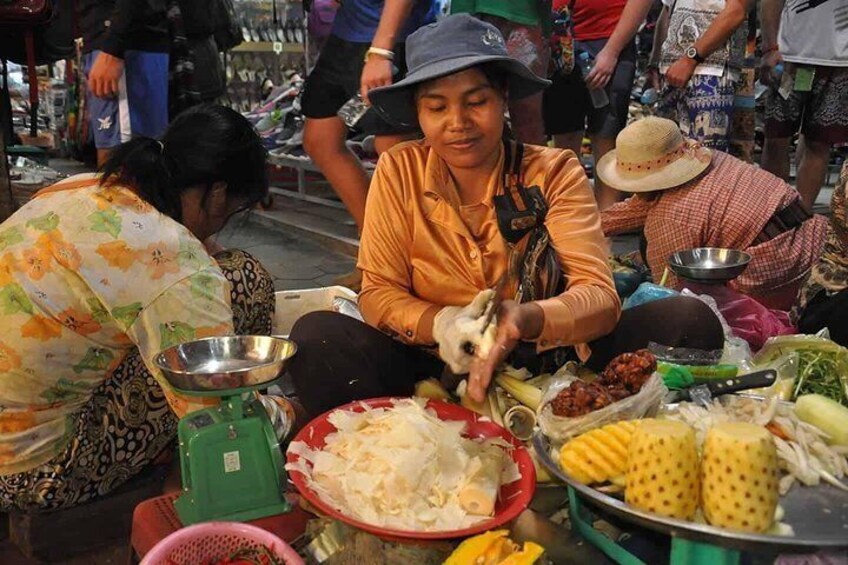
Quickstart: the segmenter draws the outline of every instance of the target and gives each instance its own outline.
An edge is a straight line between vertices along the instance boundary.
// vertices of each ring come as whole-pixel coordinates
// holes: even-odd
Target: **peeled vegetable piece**
[[[503,450],[496,446],[490,446],[478,455],[471,459],[466,470],[469,480],[459,491],[458,498],[460,505],[465,511],[472,515],[487,516],[493,515],[500,485],[500,480],[504,462],[505,454]]]
[[[773,523],[779,496],[779,480],[778,462],[775,444],[771,434],[763,427],[748,423],[734,422],[719,424],[711,428],[706,435],[702,465],[702,506],[706,518],[711,525],[752,532],[761,533],[769,529]]]
[[[645,420],[635,431],[630,444],[626,482],[625,501],[634,507],[665,516],[689,520],[693,518],[698,508],[699,496],[699,461],[694,430],[685,423],[666,420]]]
[[[829,435],[829,442],[836,445],[848,445],[848,407],[822,395],[814,394],[809,394],[798,397],[795,404],[795,413],[802,420],[817,427]]]
[[[627,469],[628,449],[631,439],[639,421],[622,421],[589,431],[569,441],[561,448],[559,460],[562,469],[577,480],[586,484],[601,483],[614,480],[624,475]]]

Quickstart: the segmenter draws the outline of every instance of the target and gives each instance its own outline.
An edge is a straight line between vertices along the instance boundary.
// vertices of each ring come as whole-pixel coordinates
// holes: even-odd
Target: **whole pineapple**
[[[645,420],[634,432],[630,443],[625,498],[626,502],[640,509],[662,515],[682,519],[692,519],[697,511],[699,500],[699,461],[694,430],[685,423],[666,420]]]
[[[770,433],[763,427],[751,423],[733,422],[715,425],[708,431],[705,441],[701,473],[703,485],[702,492],[702,505],[705,517],[713,525],[751,532],[762,533],[769,529],[773,523],[779,496],[779,471],[775,443]]]

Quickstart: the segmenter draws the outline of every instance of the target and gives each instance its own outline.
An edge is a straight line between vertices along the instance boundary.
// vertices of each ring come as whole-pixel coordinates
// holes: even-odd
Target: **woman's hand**
[[[488,289],[478,293],[472,302],[464,307],[447,306],[441,309],[434,318],[433,335],[439,346],[439,356],[450,368],[453,373],[458,375],[468,373],[474,358],[472,353],[474,348],[478,347],[482,339],[486,321],[484,315],[487,307],[494,297],[494,290]]]
[[[538,338],[544,324],[544,312],[538,304],[534,303],[519,304],[511,300],[502,302],[497,316],[498,324],[496,339],[487,359],[476,359],[472,362],[468,382],[467,392],[474,401],[481,402],[485,399],[487,389],[496,369],[509,355],[513,351],[520,340],[532,340]]]
[[[614,73],[619,58],[605,48],[600,51],[595,59],[594,65],[591,71],[584,81],[590,90],[595,89],[604,89]]]

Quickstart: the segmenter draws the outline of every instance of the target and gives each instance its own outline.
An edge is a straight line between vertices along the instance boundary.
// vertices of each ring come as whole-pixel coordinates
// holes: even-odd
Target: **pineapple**
[[[762,533],[769,529],[773,523],[779,496],[779,472],[775,443],[770,433],[764,428],[755,424],[735,422],[719,424],[711,428],[706,435],[701,473],[703,483],[702,506],[706,518],[711,525],[751,532]]]
[[[693,518],[698,508],[699,496],[699,461],[694,430],[685,423],[665,420],[645,420],[636,430],[630,443],[626,481],[625,501],[637,508],[666,516],[689,520]]]
[[[559,458],[562,469],[580,482],[587,484],[614,481],[625,474],[627,467],[628,446],[639,421],[621,421],[585,433],[567,442],[561,449]]]

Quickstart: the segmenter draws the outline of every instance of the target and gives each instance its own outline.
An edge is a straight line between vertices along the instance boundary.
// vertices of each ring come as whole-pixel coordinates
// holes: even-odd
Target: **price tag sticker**
[[[231,473],[236,472],[241,470],[240,462],[240,451],[234,451],[232,452],[226,452],[223,456],[225,473]]]
[[[274,43],[273,41],[272,49],[274,53],[278,55],[282,53],[283,51],[283,43],[281,42],[275,41]]]
[[[798,67],[796,71],[795,77],[794,90],[797,92],[811,92],[815,73],[815,69],[807,67]]]

